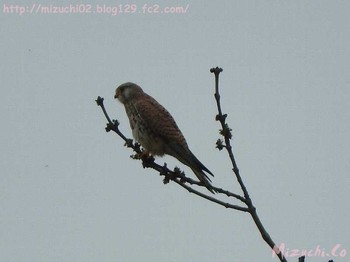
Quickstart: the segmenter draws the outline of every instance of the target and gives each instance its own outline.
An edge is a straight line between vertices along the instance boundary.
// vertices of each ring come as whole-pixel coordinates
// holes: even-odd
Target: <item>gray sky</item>
[[[214,184],[240,193],[226,154],[214,149],[219,127],[214,118],[216,113],[213,95],[213,75],[208,72],[212,66],[224,67],[221,77],[222,103],[234,136],[234,150],[241,173],[264,225],[276,243],[284,243],[286,250],[324,251],[330,257],[308,256],[306,261],[349,261],[350,251],[349,229],[350,111],[350,1],[225,1],[197,1],[119,2],[107,1],[18,1],[18,8],[9,8],[13,1],[1,1],[0,28],[2,101],[0,105],[2,128],[0,139],[1,150],[0,217],[0,260],[8,262],[115,261],[203,261],[277,261],[259,234],[249,215],[221,207],[194,196],[172,183],[165,186],[157,173],[142,168],[141,163],[128,158],[131,153],[114,133],[104,133],[105,119],[94,101],[98,95],[104,97],[109,116],[120,119],[122,131],[130,138],[131,134],[123,106],[113,100],[115,86],[127,81],[138,83],[170,111],[185,135],[192,151],[215,175]],[[137,6],[137,13],[120,13],[114,16],[106,13],[41,14],[44,5],[65,6],[81,4],[87,10],[96,11],[98,7],[133,3]],[[141,13],[143,5],[152,6],[158,2],[160,9],[175,6],[188,7],[185,14]],[[182,168],[195,179],[188,169],[169,156],[157,161]],[[20,15],[20,7],[25,7],[26,13]],[[331,253],[338,243],[340,248]]]

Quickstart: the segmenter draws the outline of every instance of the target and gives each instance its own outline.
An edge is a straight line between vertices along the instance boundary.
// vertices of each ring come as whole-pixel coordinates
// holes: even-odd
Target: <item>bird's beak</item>
[[[116,100],[120,95],[119,89],[118,91],[117,89],[114,97]]]

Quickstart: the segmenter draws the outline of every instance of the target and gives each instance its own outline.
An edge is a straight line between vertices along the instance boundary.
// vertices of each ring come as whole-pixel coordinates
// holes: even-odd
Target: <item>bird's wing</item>
[[[144,121],[148,123],[148,128],[155,134],[153,135],[160,137],[167,145],[165,153],[173,156],[186,165],[194,168],[199,170],[203,170],[207,172],[213,176],[212,172],[203,165],[194,155],[190,150],[184,137],[177,125],[175,121],[168,111],[153,98],[149,95],[145,95],[145,96],[137,100],[135,104],[135,108],[137,112]],[[209,178],[205,175],[209,180]]]
[[[168,111],[153,98],[147,94],[136,101],[134,105],[137,112],[140,116],[147,124],[148,128],[152,131],[155,136],[161,137],[165,141],[169,143],[173,143],[181,145],[186,148],[188,148],[186,141],[183,135],[177,125],[175,121]]]

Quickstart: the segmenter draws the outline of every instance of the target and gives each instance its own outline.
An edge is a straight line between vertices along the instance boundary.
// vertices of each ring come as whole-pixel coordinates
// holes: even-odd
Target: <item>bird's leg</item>
[[[150,153],[150,152],[143,148],[140,148],[142,149],[138,151],[140,152],[136,152],[132,157],[134,159],[147,160],[147,159],[152,157]]]

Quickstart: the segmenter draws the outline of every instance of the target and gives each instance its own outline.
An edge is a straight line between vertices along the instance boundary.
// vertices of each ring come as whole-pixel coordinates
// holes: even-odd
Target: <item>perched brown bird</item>
[[[194,155],[190,150],[184,137],[170,113],[152,97],[145,93],[140,86],[130,82],[128,82],[121,85],[116,89],[115,98],[119,100],[125,107],[132,131],[133,137],[150,153],[155,156],[162,156],[165,154],[170,155],[174,157],[184,164],[190,167],[198,178],[207,188],[210,192],[214,193],[210,183],[211,181],[204,171],[213,176],[212,172],[207,169]]]

